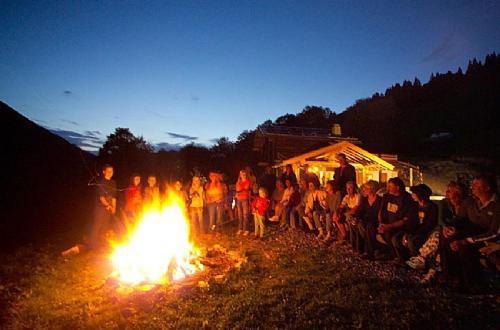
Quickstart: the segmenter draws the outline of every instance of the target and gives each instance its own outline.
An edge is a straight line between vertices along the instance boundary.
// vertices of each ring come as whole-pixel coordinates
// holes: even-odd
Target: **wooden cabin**
[[[318,128],[311,128],[289,127],[274,125],[258,128],[255,135],[253,149],[258,155],[260,161],[260,165],[272,165],[294,156],[300,154],[326,146],[343,141],[348,141],[353,144],[360,144],[359,140],[355,138],[341,136],[340,126],[338,124],[333,126],[331,130]]]
[[[273,167],[280,169],[284,168],[286,165],[291,164],[298,178],[307,172],[313,172],[318,176],[323,186],[328,180],[333,180],[334,171],[339,165],[336,159],[337,153],[343,153],[346,155],[348,162],[354,166],[356,170],[356,178],[358,185],[364,183],[369,180],[376,180],[383,184],[387,182],[390,178],[399,176],[410,186],[422,182],[422,176],[418,167],[411,164],[399,161],[397,155],[381,154],[373,154],[348,141],[342,141],[301,154],[284,160]]]

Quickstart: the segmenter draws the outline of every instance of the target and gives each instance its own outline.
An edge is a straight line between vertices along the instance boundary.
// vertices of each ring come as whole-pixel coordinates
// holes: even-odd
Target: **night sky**
[[[265,120],[300,111],[307,105],[325,106],[340,113],[357,100],[385,90],[393,84],[418,77],[425,84],[432,73],[466,68],[468,60],[474,57],[482,60],[486,54],[500,50],[500,1],[161,1],[0,1],[0,99],[31,119],[80,145],[97,145],[117,127],[127,127],[153,144],[168,147],[192,142],[209,145],[218,137],[226,136],[234,140],[244,129],[252,129]]]

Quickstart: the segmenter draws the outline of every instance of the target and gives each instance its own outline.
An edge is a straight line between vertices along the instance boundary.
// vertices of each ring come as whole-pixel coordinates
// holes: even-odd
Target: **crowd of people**
[[[439,278],[451,283],[458,281],[465,287],[471,287],[480,283],[483,270],[487,269],[496,275],[500,266],[500,249],[499,236],[500,214],[496,178],[481,174],[474,178],[470,188],[456,182],[449,182],[444,200],[439,201],[440,205],[431,200],[432,191],[427,185],[421,184],[407,188],[400,177],[390,178],[384,188],[377,181],[371,180],[358,187],[354,167],[348,163],[345,154],[337,154],[337,160],[340,165],[335,171],[334,178],[322,187],[317,176],[309,172],[298,180],[290,164],[278,178],[269,166],[258,179],[249,167],[240,170],[234,188],[216,171],[210,172],[206,181],[200,176],[193,176],[185,189],[181,181],[159,187],[156,176],[148,176],[146,186],[141,188],[141,177],[136,174],[132,175],[129,187],[124,191],[124,200],[121,217],[128,221],[137,220],[144,205],[158,203],[168,194],[176,194],[184,203],[191,222],[191,231],[198,237],[221,230],[224,225],[236,219],[238,224],[234,235],[262,240],[269,236],[268,225],[284,230],[303,230],[322,242],[336,246],[346,245],[366,260],[386,260],[422,271],[422,282]],[[117,213],[116,201],[118,192],[114,183],[112,166],[105,165],[101,179],[97,185],[97,198],[95,218],[89,236],[89,247],[97,246],[104,227]]]

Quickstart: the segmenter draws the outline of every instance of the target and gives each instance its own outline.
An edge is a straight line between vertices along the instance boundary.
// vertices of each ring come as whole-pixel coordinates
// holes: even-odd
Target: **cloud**
[[[60,121],[66,123],[77,126],[81,126],[80,125],[78,122],[66,119],[60,119]]]
[[[164,115],[160,113],[153,111],[147,111],[151,114],[159,118],[165,119],[168,118]]]
[[[166,142],[161,142],[156,144],[155,145],[155,150],[160,151],[158,150],[173,151],[177,151],[181,149],[182,147],[179,143],[175,144],[173,144]]]
[[[97,138],[98,137],[102,135],[103,134],[99,131],[86,131],[83,133],[89,136],[93,136]]]
[[[48,130],[57,135],[60,136],[72,144],[76,145],[82,149],[89,151],[96,151],[102,146],[105,141],[95,134],[95,133],[99,131],[86,131],[85,133],[81,133],[74,131],[58,129],[54,128],[46,127]]]
[[[73,94],[73,92],[69,90],[64,90],[63,93],[63,95],[68,96],[74,95]]]
[[[461,42],[455,35],[451,34],[446,37],[426,56],[421,60],[422,63],[431,62],[447,62],[454,59],[460,54]]]
[[[184,140],[184,141],[188,142],[189,141],[193,141],[198,140],[198,137],[191,136],[187,135],[170,132],[166,132],[166,134],[170,136],[171,138]]]

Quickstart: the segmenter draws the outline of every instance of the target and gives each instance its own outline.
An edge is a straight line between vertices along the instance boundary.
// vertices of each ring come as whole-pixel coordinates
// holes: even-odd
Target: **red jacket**
[[[127,188],[125,192],[125,201],[124,210],[127,212],[138,212],[141,204],[142,202],[142,197],[140,187],[131,185]]]
[[[264,216],[270,204],[270,203],[269,199],[260,197],[261,196],[256,196],[252,203],[253,210],[254,209],[260,215]]]
[[[248,179],[244,181],[242,181],[238,180],[236,184],[236,199],[239,200],[248,200],[250,197],[250,187],[251,183]]]

